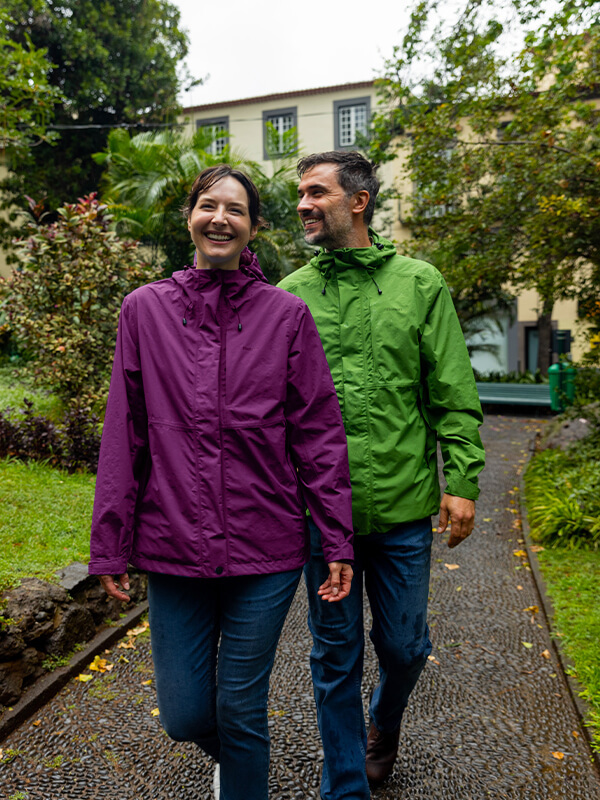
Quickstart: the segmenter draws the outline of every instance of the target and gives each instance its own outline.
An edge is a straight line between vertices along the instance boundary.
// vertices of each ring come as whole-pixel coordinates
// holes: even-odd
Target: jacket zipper
[[[225,459],[223,427],[224,415],[224,405],[226,370],[227,328],[227,321],[225,311],[225,303],[223,293],[226,289],[221,282],[221,295],[219,304],[221,307],[221,312],[219,316],[220,340],[219,376],[218,397],[219,417],[219,437],[221,457],[221,486],[223,529],[225,541],[225,562],[224,567],[229,564],[228,549],[228,519],[227,515]]]

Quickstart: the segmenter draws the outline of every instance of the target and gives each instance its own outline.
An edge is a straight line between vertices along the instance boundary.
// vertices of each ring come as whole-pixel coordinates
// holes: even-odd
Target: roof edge
[[[251,104],[283,99],[294,97],[315,95],[338,91],[372,88],[375,83],[375,78],[368,81],[358,82],[286,92],[276,93],[265,95],[200,105],[184,107],[182,113],[187,113],[212,110],[218,108],[233,107],[246,104]]]

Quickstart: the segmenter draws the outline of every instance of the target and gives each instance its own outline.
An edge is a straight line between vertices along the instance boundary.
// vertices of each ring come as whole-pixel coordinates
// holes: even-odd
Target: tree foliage
[[[62,96],[58,88],[51,85],[48,80],[49,63],[46,57],[46,51],[35,48],[27,35],[22,44],[13,41],[6,36],[6,27],[10,22],[5,12],[0,10],[0,145],[3,149],[11,151],[18,150],[37,144],[42,140],[49,141],[56,137],[55,133],[47,131],[47,126],[52,117],[55,104],[60,101]]]
[[[25,195],[46,199],[46,209],[55,210],[60,205],[97,189],[101,171],[91,158],[92,154],[104,148],[109,128],[128,124],[144,126],[173,121],[178,109],[177,97],[182,83],[190,78],[178,72],[178,65],[188,52],[188,36],[179,26],[180,13],[174,4],[166,0],[32,0],[5,0],[3,5],[12,19],[6,26],[7,37],[17,45],[32,44],[47,51],[49,83],[63,94],[64,100],[55,106],[55,124],[60,133],[60,149],[44,145],[23,153],[12,162],[13,179],[6,187],[11,202],[26,208]]]
[[[268,177],[256,163],[243,159],[227,146],[220,155],[211,155],[210,148],[212,134],[200,128],[191,139],[175,130],[138,134],[132,137],[126,130],[116,130],[110,133],[106,150],[95,157],[106,169],[103,181],[104,199],[110,204],[115,217],[117,230],[142,241],[151,247],[154,261],[160,262],[166,275],[192,262],[194,250],[181,210],[198,173],[205,168],[220,163],[228,163],[245,171],[258,187],[261,199],[263,216],[267,223],[251,244],[268,279],[273,283],[307,259],[296,208],[296,183],[288,160],[276,161],[272,177]]]
[[[40,221],[28,223],[28,235],[17,243],[18,266],[11,276],[0,283],[2,305],[12,334],[30,358],[27,364],[37,385],[50,389],[68,404],[101,407],[106,395],[115,346],[119,308],[126,293],[157,276],[149,267],[137,243],[121,240],[109,228],[111,218],[106,208],[92,195],[60,208],[58,221],[47,226]]]
[[[449,284],[469,307],[472,298],[494,307],[507,289],[533,288],[539,296],[540,369],[548,370],[552,308],[558,299],[591,297],[597,290],[600,270],[600,106],[598,99],[598,65],[600,61],[600,2],[596,0],[567,0],[548,14],[541,0],[525,3],[515,0],[491,4],[468,0],[451,26],[441,22],[436,26],[438,2],[425,0],[415,5],[405,39],[387,65],[380,87],[382,106],[376,118],[371,156],[380,161],[396,156],[399,133],[407,171],[415,187],[408,222],[420,249],[441,262]]]

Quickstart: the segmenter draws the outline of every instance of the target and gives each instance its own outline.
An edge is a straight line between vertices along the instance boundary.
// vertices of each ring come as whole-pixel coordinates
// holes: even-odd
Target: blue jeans
[[[361,692],[364,651],[363,603],[363,579],[370,603],[373,620],[370,634],[379,662],[379,683],[372,696],[368,714],[379,730],[390,733],[398,728],[411,693],[431,651],[427,621],[427,611],[432,533],[430,517],[414,522],[402,524],[387,532],[355,537],[355,573],[350,595],[339,603],[326,603],[317,597],[317,588],[327,577],[328,569],[323,557],[318,529],[311,520],[311,559],[304,569],[309,605],[309,626],[314,639],[311,657],[312,678],[324,756],[321,790],[322,800],[369,800],[370,793],[365,771],[366,733]]]
[[[267,800],[270,745],[267,712],[269,681],[280,633],[300,579],[301,569],[282,573],[213,579],[199,579],[150,573],[148,590],[152,651],[161,723],[169,736],[178,741],[193,741],[221,764],[221,800]]]

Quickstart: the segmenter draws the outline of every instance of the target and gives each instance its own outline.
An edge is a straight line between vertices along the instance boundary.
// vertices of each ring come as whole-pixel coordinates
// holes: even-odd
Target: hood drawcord
[[[328,283],[330,279],[330,277],[328,274],[325,279],[325,281],[321,294],[324,295],[326,294],[326,288]]]
[[[372,274],[369,271],[369,276],[377,289],[379,295],[382,295],[382,290],[381,290]]]
[[[230,308],[237,317],[238,321],[238,332],[242,332],[242,325],[240,315],[237,307],[233,304],[225,292],[224,297],[225,301]]]
[[[188,323],[187,317],[192,309],[193,307],[193,302],[190,302],[186,307],[182,321],[183,327],[187,326],[187,321]]]
[[[236,315],[238,319],[238,331],[241,332],[242,330],[242,325],[240,317],[238,310],[234,305],[230,304],[233,311]]]

